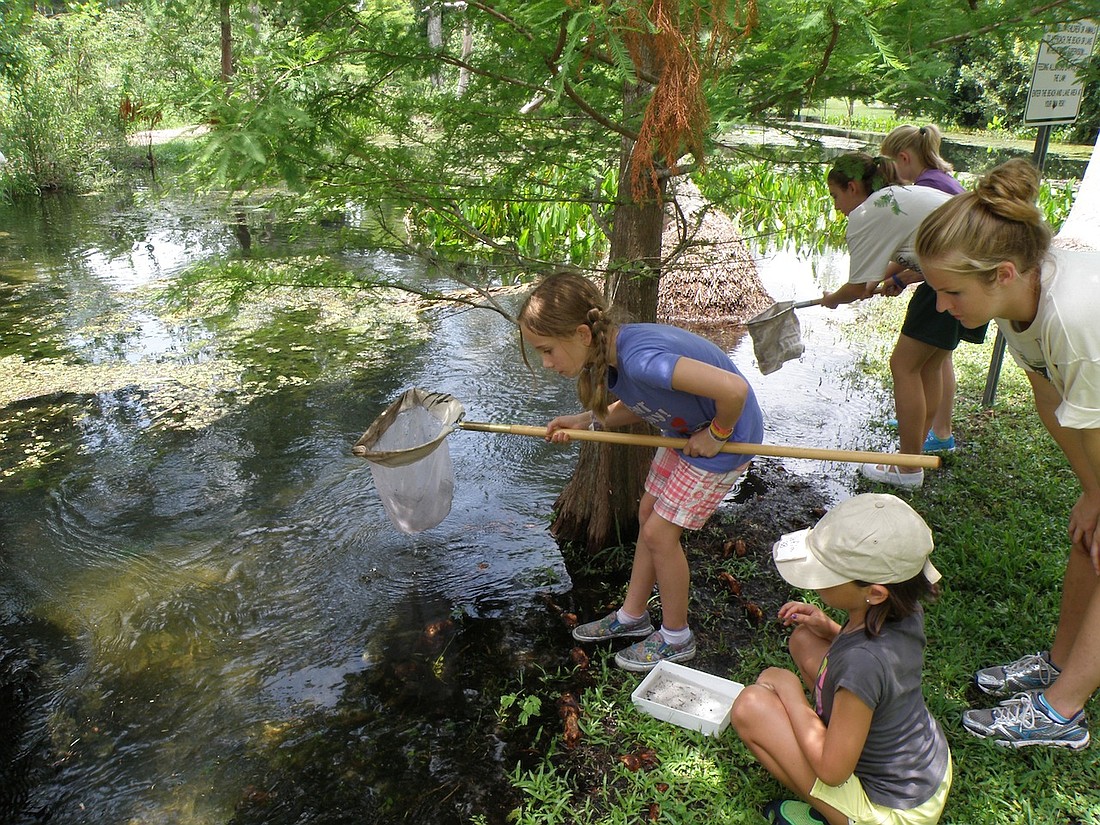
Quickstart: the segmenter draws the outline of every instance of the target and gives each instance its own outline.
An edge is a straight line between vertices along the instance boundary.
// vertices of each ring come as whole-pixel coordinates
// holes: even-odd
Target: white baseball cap
[[[824,589],[854,580],[875,584],[888,584],[908,581],[923,571],[929,582],[937,582],[942,576],[929,560],[934,544],[930,528],[908,504],[894,495],[869,493],[855,496],[840,503],[823,516],[814,527],[784,535],[773,545],[773,559],[781,576],[793,586],[804,589]]]

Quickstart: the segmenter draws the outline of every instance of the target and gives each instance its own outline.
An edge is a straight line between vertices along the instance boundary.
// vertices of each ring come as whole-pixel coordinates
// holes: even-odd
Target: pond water
[[[385,406],[410,385],[453,394],[463,402],[470,420],[538,424],[577,405],[570,384],[526,371],[510,324],[490,310],[452,309],[430,313],[426,338],[398,324],[365,324],[356,341],[320,322],[322,310],[297,306],[269,312],[241,334],[241,313],[202,319],[166,309],[149,295],[198,260],[240,254],[231,229],[207,209],[146,196],[48,200],[0,207],[0,359],[8,386],[0,412],[0,691],[8,731],[0,765],[0,819],[15,822],[462,822],[479,812],[498,822],[507,801],[479,796],[479,776],[505,771],[490,712],[501,690],[563,638],[542,619],[541,598],[570,590],[570,575],[547,528],[551,504],[571,472],[575,453],[532,438],[458,431],[448,438],[456,480],[452,512],[438,527],[412,536],[393,529],[375,493],[368,468],[350,447]],[[863,383],[836,326],[840,314],[816,308],[799,312],[807,354],[767,377],[758,374],[747,335],[732,350],[766,409],[768,443],[865,449],[865,421],[883,414],[889,399]],[[765,282],[777,300],[813,297],[844,278],[844,255],[802,261],[779,252],[760,261]],[[422,282],[434,278],[413,260],[370,250],[340,257],[346,267]],[[791,459],[788,468],[818,480],[834,499],[848,495],[855,466]],[[39,390],[24,389],[29,364],[46,365]]]
[[[804,123],[783,128],[767,127],[746,127],[733,130],[723,135],[723,143],[739,146],[771,156],[819,163],[822,158],[829,158],[850,151],[863,151],[876,154],[885,134],[814,123]],[[1034,142],[993,138],[983,134],[970,137],[944,138],[941,145],[941,155],[949,161],[957,172],[978,175],[1011,158],[1021,158],[1033,162],[1036,147]],[[1053,180],[1078,180],[1083,177],[1091,152],[1091,147],[1068,147],[1072,154],[1064,153],[1058,145],[1049,146],[1044,156],[1043,173],[1045,178]]]

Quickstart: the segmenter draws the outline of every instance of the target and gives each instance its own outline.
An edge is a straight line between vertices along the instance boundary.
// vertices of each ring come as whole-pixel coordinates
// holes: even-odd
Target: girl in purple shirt
[[[762,414],[752,389],[725,352],[710,341],[684,330],[661,324],[618,324],[600,289],[580,275],[560,271],[543,279],[525,300],[518,317],[522,341],[540,355],[544,367],[575,380],[584,412],[556,417],[547,426],[549,441],[568,441],[568,429],[627,426],[645,421],[669,435],[688,439],[682,450],[658,449],[651,464],[638,510],[639,531],[628,589],[621,608],[600,619],[575,627],[573,637],[585,643],[633,637],[642,639],[615,654],[616,664],[631,671],[649,671],[660,661],[685,661],[695,656],[696,644],[688,622],[690,571],[681,542],[682,531],[701,528],[748,466],[752,455],[720,452],[726,441],[760,444],[763,434]],[[656,584],[661,596],[662,622],[658,630],[649,622],[648,603]]]

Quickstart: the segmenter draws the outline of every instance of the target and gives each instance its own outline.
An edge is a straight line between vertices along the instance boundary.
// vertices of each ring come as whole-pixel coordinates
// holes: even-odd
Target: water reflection
[[[561,630],[533,606],[540,595],[568,590],[570,578],[546,529],[551,505],[573,466],[574,452],[530,438],[459,431],[449,437],[456,483],[451,515],[435,529],[410,537],[393,530],[373,489],[368,467],[349,450],[366,426],[407,386],[455,394],[472,420],[538,424],[577,405],[572,385],[526,371],[510,323],[488,311],[444,310],[430,315],[430,336],[421,340],[399,324],[365,325],[378,347],[316,323],[325,310],[304,306],[250,320],[249,334],[232,339],[223,326],[162,313],[147,291],[194,261],[232,249],[232,229],[204,210],[175,205],[57,200],[0,209],[1,355],[12,365],[52,358],[101,367],[142,366],[112,387],[59,384],[45,395],[25,394],[0,409],[2,465],[0,480],[0,604],[8,649],[33,651],[37,677],[22,709],[24,744],[37,760],[18,821],[294,822],[318,806],[355,813],[362,821],[457,822],[507,801],[479,799],[479,778],[502,769],[486,706],[505,679],[562,641]],[[882,401],[851,377],[853,356],[838,338],[835,313],[813,308],[800,313],[808,353],[769,377],[756,374],[747,336],[734,353],[761,396],[771,443],[864,447],[862,427]],[[843,277],[843,259],[822,259],[817,271],[779,253],[764,262],[774,298],[810,298]],[[415,263],[384,252],[348,257],[349,264],[407,278],[427,277]],[[186,369],[212,362],[223,365],[208,389],[214,414],[189,406],[197,381]],[[851,467],[792,461],[795,471],[828,478],[837,497],[844,495]],[[244,393],[249,380],[264,384],[264,392]],[[364,322],[382,309],[363,303]],[[188,392],[169,391],[186,379]]]

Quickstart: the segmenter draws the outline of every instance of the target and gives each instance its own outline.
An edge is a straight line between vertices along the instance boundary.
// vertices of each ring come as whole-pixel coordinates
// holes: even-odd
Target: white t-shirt
[[[915,236],[922,220],[943,203],[950,199],[952,195],[927,186],[899,186],[885,187],[872,193],[867,199],[849,214],[846,236],[850,259],[849,283],[863,284],[880,281],[885,275],[886,268],[893,260],[911,269],[920,271],[914,249]]]
[[[1063,399],[1055,414],[1061,426],[1073,429],[1100,429],[1100,253],[1063,250],[1054,247],[1042,264],[1040,297],[1036,317],[1026,329],[1020,331],[1013,322],[997,318],[997,323],[1016,362],[1026,370],[1034,371],[1050,380]]]

